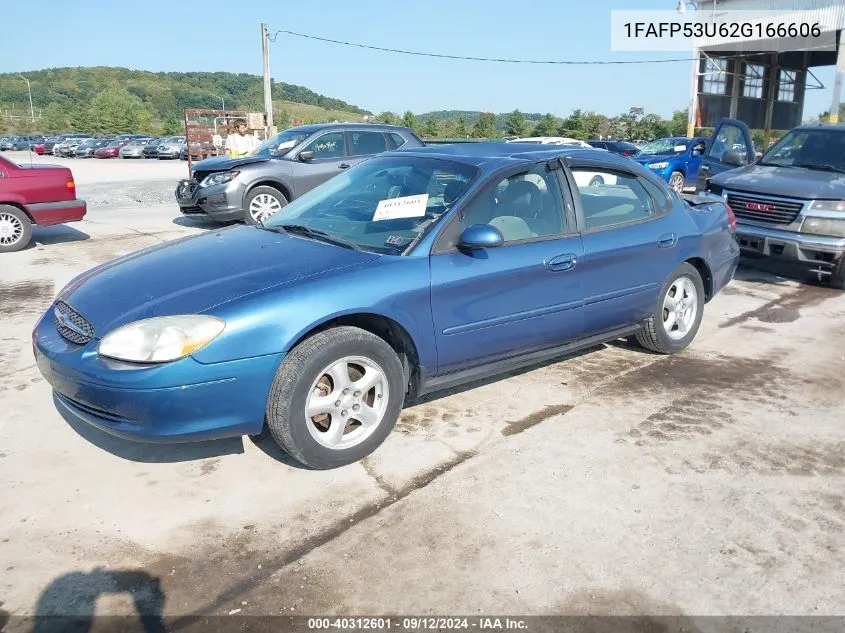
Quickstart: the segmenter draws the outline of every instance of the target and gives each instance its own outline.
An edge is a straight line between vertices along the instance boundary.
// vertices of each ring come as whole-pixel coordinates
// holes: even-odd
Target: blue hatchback
[[[722,201],[709,201],[693,209],[652,173],[628,159],[595,150],[507,144],[472,144],[393,151],[365,161],[290,203],[260,225],[233,227],[160,245],[99,266],[70,281],[35,327],[32,338],[38,367],[55,391],[55,402],[68,414],[115,435],[138,440],[172,442],[261,433],[264,428],[292,457],[313,468],[330,468],[356,461],[373,451],[390,433],[406,399],[550,358],[631,334],[647,349],[669,354],[686,348],[697,334],[705,303],[731,279],[739,259],[731,210]],[[600,173],[604,184],[588,184]]]
[[[685,188],[695,188],[697,176],[708,138],[704,137],[689,138],[685,137],[671,137],[655,140],[642,147],[633,160],[647,167],[654,173],[663,179],[672,188],[680,194]]]

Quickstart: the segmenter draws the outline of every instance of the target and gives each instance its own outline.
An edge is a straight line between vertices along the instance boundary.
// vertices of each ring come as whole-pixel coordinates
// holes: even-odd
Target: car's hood
[[[134,253],[101,265],[77,277],[59,294],[59,298],[67,302],[90,321],[99,337],[123,324],[145,318],[174,314],[195,314],[246,295],[331,270],[365,263],[378,258],[377,254],[351,250],[299,237],[246,226],[238,226],[173,241]]]
[[[227,171],[237,167],[254,163],[265,162],[272,158],[268,155],[253,156],[234,158],[227,156],[210,157],[193,164],[193,169],[197,171],[207,172],[218,171]]]
[[[639,154],[629,158],[641,164],[648,164],[654,162],[669,161],[677,156],[672,154],[654,155],[648,155]]]
[[[845,199],[845,174],[803,168],[768,166],[752,164],[715,175],[709,180],[713,183],[732,190],[804,199]]]

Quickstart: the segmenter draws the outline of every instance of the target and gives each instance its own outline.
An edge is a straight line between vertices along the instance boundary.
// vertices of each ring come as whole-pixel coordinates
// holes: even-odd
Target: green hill
[[[24,73],[30,81],[34,108],[42,113],[42,119],[36,125],[40,131],[129,132],[171,133],[180,119],[183,108],[220,108],[222,96],[228,109],[263,111],[263,87],[261,77],[244,73],[212,72],[153,72],[110,67],[80,67],[76,68],[52,68]],[[309,120],[359,119],[370,112],[340,100],[324,96],[301,86],[277,82],[273,84],[274,105],[282,117],[305,118]],[[27,84],[15,73],[0,74],[0,111],[11,110],[21,113],[29,111]],[[286,122],[281,120],[276,125],[284,126]]]

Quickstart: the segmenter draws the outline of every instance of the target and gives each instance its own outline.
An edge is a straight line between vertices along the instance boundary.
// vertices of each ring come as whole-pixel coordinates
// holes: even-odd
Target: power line
[[[407,55],[468,61],[492,62],[518,64],[553,65],[612,65],[687,62],[693,61],[693,57],[661,59],[604,61],[600,60],[534,60],[464,56],[432,53],[389,48],[338,40],[285,30],[275,30],[269,39],[274,43],[278,34],[285,34],[297,37],[341,45],[366,49]]]

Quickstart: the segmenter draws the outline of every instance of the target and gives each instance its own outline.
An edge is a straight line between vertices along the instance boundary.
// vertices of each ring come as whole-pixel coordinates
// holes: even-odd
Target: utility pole
[[[22,78],[26,82],[28,89],[30,107],[31,115],[31,121],[34,125],[35,122],[34,111],[31,92],[30,81],[24,76],[19,74],[18,76]]]
[[[845,74],[845,28],[839,33],[838,51],[831,106],[829,117],[829,123],[839,123],[839,111],[843,78]]]
[[[693,50],[693,55],[691,81],[691,90],[689,104],[688,115],[687,132],[686,136],[690,138],[695,137],[695,129],[697,121],[698,100],[699,78],[699,73],[700,57],[699,50],[696,46]]]
[[[263,70],[264,98],[264,105],[266,116],[266,139],[275,134],[275,129],[273,121],[272,86],[270,72],[269,49],[269,31],[266,23],[262,23],[261,27]]]

